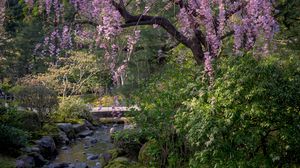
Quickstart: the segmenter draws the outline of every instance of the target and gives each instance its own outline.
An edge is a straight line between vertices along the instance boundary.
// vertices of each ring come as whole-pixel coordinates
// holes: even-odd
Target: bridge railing
[[[128,107],[124,106],[110,107],[103,107],[99,106],[101,107],[95,107],[91,108],[91,111],[89,112],[110,112],[117,111],[124,112],[132,110],[136,110],[139,111],[140,109],[139,107],[135,106]]]

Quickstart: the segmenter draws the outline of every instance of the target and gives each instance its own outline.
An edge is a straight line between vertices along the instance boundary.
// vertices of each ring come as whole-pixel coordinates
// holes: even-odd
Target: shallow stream
[[[97,164],[103,165],[100,163],[100,159],[96,159],[92,160],[88,159],[89,156],[98,156],[100,158],[102,154],[108,151],[109,150],[114,148],[114,146],[111,141],[110,130],[113,126],[116,130],[122,130],[124,126],[125,125],[119,124],[111,125],[113,124],[109,125],[106,125],[98,126],[93,135],[80,139],[80,138],[75,141],[70,145],[66,147],[64,147],[58,151],[59,153],[56,158],[53,162],[56,163],[74,163],[78,162],[83,163],[81,162],[87,163],[89,167],[93,167]]]

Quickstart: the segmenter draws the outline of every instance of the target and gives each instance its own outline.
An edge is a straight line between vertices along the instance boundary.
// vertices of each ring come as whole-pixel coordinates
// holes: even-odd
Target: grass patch
[[[0,167],[3,168],[14,168],[15,166],[15,158],[14,158],[0,154]]]

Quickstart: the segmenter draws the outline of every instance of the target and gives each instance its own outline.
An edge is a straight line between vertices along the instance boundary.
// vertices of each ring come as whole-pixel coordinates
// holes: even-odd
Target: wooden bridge
[[[90,113],[91,112],[94,118],[112,118],[116,116],[113,116],[113,113],[116,112],[120,113],[120,117],[124,117],[124,114],[129,111],[134,110],[140,111],[138,110],[140,110],[137,106],[127,107],[123,106],[119,106],[117,107],[97,107],[91,108],[91,109]]]

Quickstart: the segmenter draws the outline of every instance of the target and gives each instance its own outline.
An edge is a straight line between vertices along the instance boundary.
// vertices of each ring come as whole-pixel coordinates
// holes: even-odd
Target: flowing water
[[[59,150],[59,153],[54,161],[54,163],[70,163],[83,162],[88,164],[88,166],[95,166],[97,162],[101,162],[97,159],[93,160],[86,159],[90,155],[99,155],[99,159],[101,157],[101,155],[109,150],[114,148],[114,146],[111,141],[110,133],[110,129],[113,127],[117,130],[122,130],[124,126],[120,124],[116,125],[104,125],[97,127],[97,128],[94,132],[94,134],[88,137],[80,139],[78,139],[70,145],[64,150]],[[91,143],[91,141],[96,141],[94,140],[98,141],[95,143]]]

